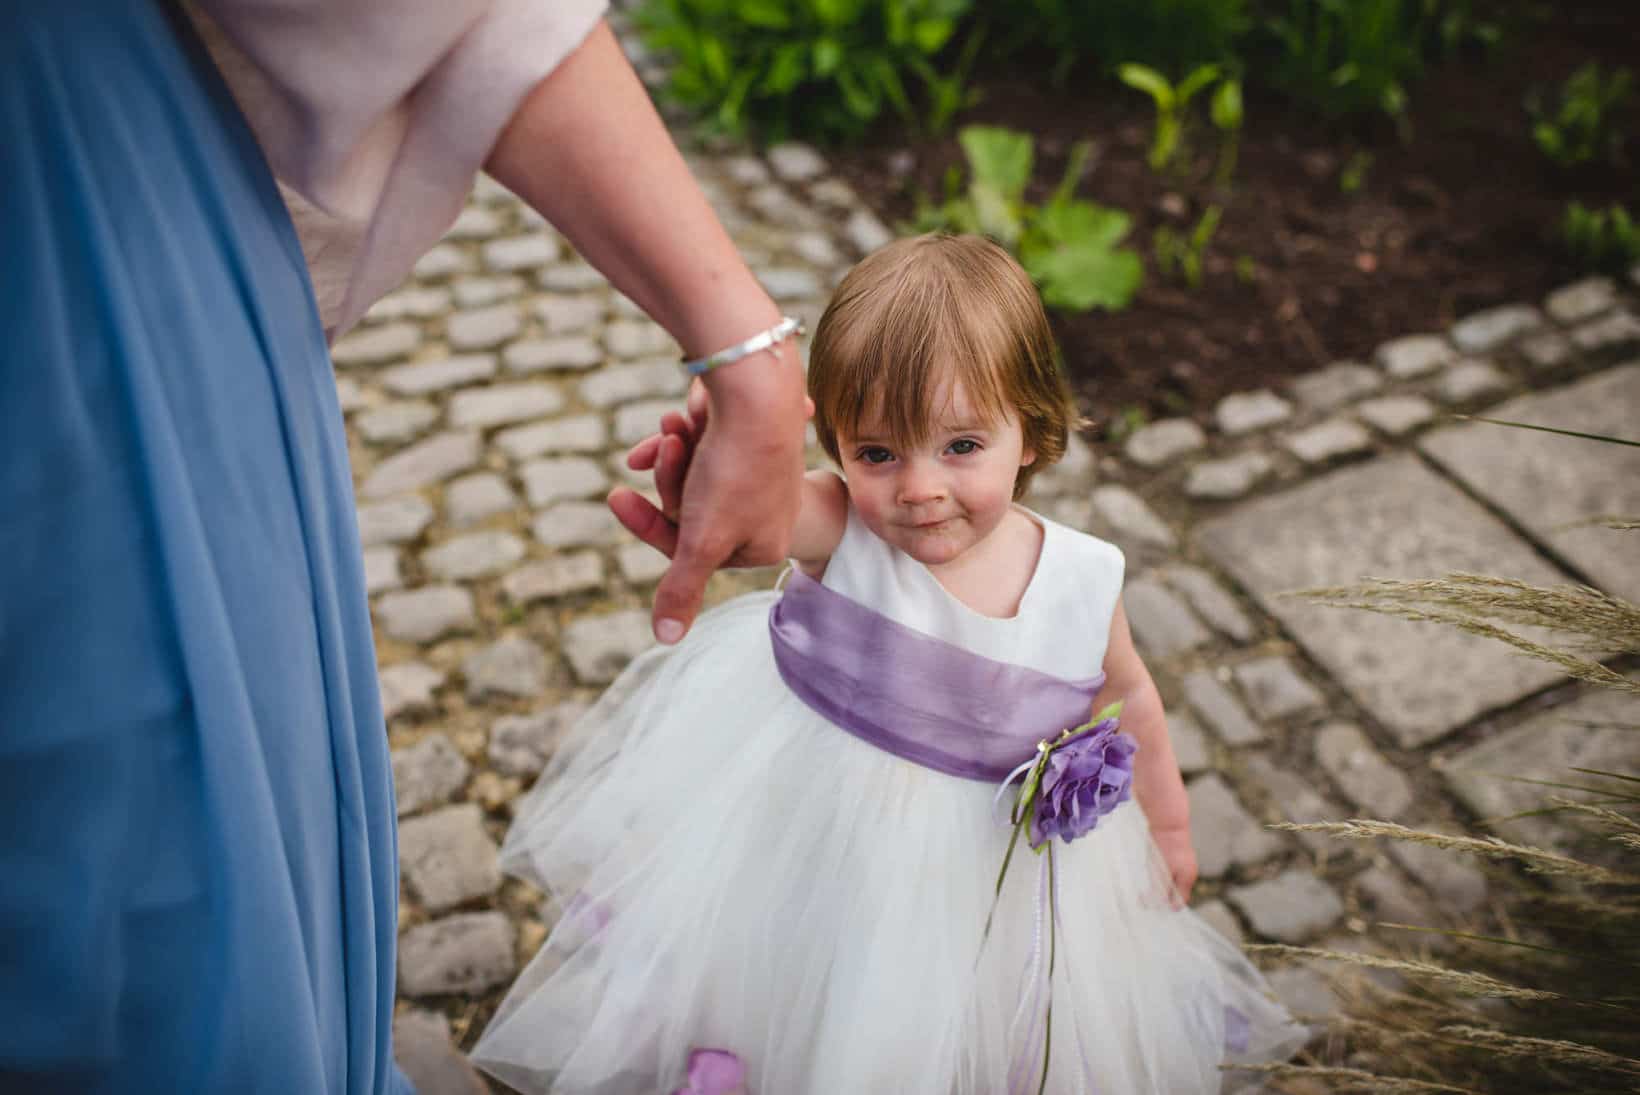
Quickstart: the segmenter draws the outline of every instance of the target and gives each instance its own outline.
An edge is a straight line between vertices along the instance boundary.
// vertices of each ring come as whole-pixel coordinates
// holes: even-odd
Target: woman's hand
[[[1169,826],[1152,830],[1152,836],[1162,855],[1180,906],[1188,903],[1190,894],[1198,875],[1198,865],[1188,826]]]

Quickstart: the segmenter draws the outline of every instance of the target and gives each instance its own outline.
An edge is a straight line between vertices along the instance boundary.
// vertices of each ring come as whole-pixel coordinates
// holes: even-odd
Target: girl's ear
[[[1023,467],[1033,464],[1036,458],[1036,454],[1034,448],[1030,446],[1026,446],[1022,451],[1020,462],[1020,466]]]

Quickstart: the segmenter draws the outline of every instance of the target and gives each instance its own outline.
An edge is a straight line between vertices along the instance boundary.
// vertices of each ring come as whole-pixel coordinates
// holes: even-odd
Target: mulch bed
[[[1352,126],[1329,125],[1279,100],[1250,91],[1238,168],[1228,191],[1214,187],[1210,174],[1218,137],[1203,120],[1196,130],[1197,163],[1186,177],[1158,177],[1145,163],[1152,111],[1141,95],[1087,69],[1056,89],[1045,76],[1050,59],[1018,56],[982,66],[973,80],[984,98],[938,138],[886,123],[865,142],[830,152],[833,166],[887,222],[910,219],[919,193],[940,196],[945,169],[963,161],[954,130],[967,124],[1004,125],[1036,136],[1036,179],[1029,197],[1040,201],[1058,180],[1072,143],[1091,136],[1098,147],[1080,194],[1133,215],[1129,239],[1146,263],[1146,283],[1126,312],[1054,315],[1056,332],[1085,408],[1099,427],[1180,414],[1204,416],[1225,393],[1268,385],[1339,359],[1367,359],[1378,344],[1400,335],[1441,329],[1469,311],[1513,301],[1532,301],[1580,274],[1560,248],[1555,228],[1569,199],[1597,205],[1640,199],[1640,140],[1630,140],[1628,167],[1562,174],[1532,145],[1523,99],[1530,86],[1554,87],[1586,60],[1640,67],[1640,8],[1631,0],[1585,0],[1555,10],[1508,40],[1491,58],[1459,57],[1431,71],[1411,89],[1410,136],[1404,141],[1382,119]],[[1195,290],[1157,275],[1149,241],[1163,223],[1187,232],[1210,204],[1223,205],[1223,220],[1207,253],[1203,283]],[[1359,152],[1372,157],[1362,187],[1345,194],[1339,176]]]

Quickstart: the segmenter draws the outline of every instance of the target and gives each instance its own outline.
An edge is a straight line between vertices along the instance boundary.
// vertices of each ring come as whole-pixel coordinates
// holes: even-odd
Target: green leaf
[[[729,83],[732,73],[728,52],[722,41],[716,37],[702,36],[700,43],[700,53],[703,67],[710,83],[721,88]]]
[[[1156,103],[1159,109],[1167,110],[1173,107],[1176,101],[1174,90],[1164,76],[1155,70],[1141,64],[1129,63],[1118,66],[1117,73],[1119,79],[1128,86],[1147,93]]]
[[[1050,307],[1079,311],[1100,307],[1114,311],[1127,307],[1142,280],[1142,265],[1136,253],[1126,249],[1115,251],[1105,248],[1082,246],[1065,246],[1021,257],[1027,270],[1039,285],[1044,303]]]
[[[844,104],[850,114],[860,121],[868,121],[876,117],[881,108],[880,94],[876,88],[851,68],[844,67],[838,70],[836,74],[837,83],[843,96]]]
[[[1179,106],[1186,104],[1201,90],[1219,78],[1220,70],[1217,65],[1209,64],[1198,67],[1186,76],[1174,90],[1174,95]]]
[[[1210,114],[1214,126],[1222,131],[1239,130],[1243,123],[1243,100],[1240,80],[1227,79],[1218,87],[1211,101]]]
[[[830,76],[837,70],[843,58],[843,48],[836,38],[823,37],[814,42],[813,49],[815,74],[820,77]]]
[[[1095,248],[1112,248],[1129,232],[1131,221],[1126,213],[1083,201],[1068,201],[1044,206],[1036,218],[1035,227],[1056,246],[1087,246]]]
[[[1119,700],[1102,709],[1093,719],[1095,724],[1110,719],[1119,719],[1125,704],[1125,700]]]
[[[912,32],[913,39],[918,48],[925,54],[936,54],[949,39],[955,28],[955,21],[948,19],[931,18],[919,20],[913,25]]]
[[[976,223],[975,229],[1012,250],[1019,240],[1023,230],[1023,222],[1017,201],[989,182],[976,178],[971,183],[969,190]]]
[[[1029,135],[998,127],[970,126],[959,131],[958,139],[969,161],[976,185],[982,183],[992,188],[1008,200],[1019,200],[1031,176],[1033,161],[1033,140]]]
[[[761,85],[761,90],[773,94],[785,94],[797,86],[806,74],[809,49],[806,43],[794,42],[781,45],[775,51]]]
[[[737,0],[737,14],[742,22],[754,26],[778,30],[789,28],[791,21],[787,5],[780,0]]]

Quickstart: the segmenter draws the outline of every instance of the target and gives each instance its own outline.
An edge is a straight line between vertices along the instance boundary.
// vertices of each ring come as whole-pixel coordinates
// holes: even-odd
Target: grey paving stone
[[[668,400],[648,400],[624,405],[616,411],[614,423],[614,437],[617,443],[624,446],[633,444],[657,430],[661,419],[667,413],[673,411],[684,412],[685,402],[680,398]]]
[[[1431,920],[1428,904],[1393,869],[1381,864],[1374,864],[1355,878],[1354,883],[1358,893],[1369,902],[1374,922],[1426,926]],[[1439,937],[1431,936],[1423,942],[1432,943]]]
[[[1403,746],[1414,747],[1438,739],[1481,712],[1512,703],[1557,678],[1557,673],[1520,659],[1502,645],[1431,623],[1414,623],[1372,613],[1321,606],[1283,595],[1290,591],[1354,584],[1364,576],[1412,579],[1461,571],[1508,574],[1526,581],[1553,584],[1563,579],[1497,520],[1410,454],[1397,454],[1329,473],[1295,488],[1245,504],[1197,527],[1197,543],[1303,645],[1309,655],[1390,728]]]
[[[402,587],[403,580],[399,567],[399,557],[397,549],[391,546],[378,546],[364,549],[362,556],[366,593],[372,596],[378,593]]]
[[[557,292],[580,292],[607,287],[607,281],[594,267],[583,262],[558,262],[543,268],[537,276],[542,288]]]
[[[458,277],[451,285],[455,305],[463,310],[480,308],[519,297],[525,291],[525,282],[520,278],[510,275],[485,277]]]
[[[1194,912],[1222,936],[1239,946],[1244,941],[1244,934],[1240,924],[1231,910],[1222,900],[1214,898],[1194,907]]]
[[[1351,361],[1340,361],[1297,378],[1289,384],[1289,391],[1301,406],[1310,411],[1330,411],[1377,391],[1384,383],[1379,373],[1365,364]]]
[[[575,620],[565,629],[561,646],[580,682],[584,684],[606,684],[612,681],[633,658],[654,645],[649,612],[644,610],[625,610],[603,615],[588,616]]]
[[[1450,343],[1442,336],[1430,334],[1417,334],[1398,338],[1380,345],[1373,356],[1378,365],[1394,379],[1408,379],[1434,372],[1457,358],[1457,354]]]
[[[511,571],[502,579],[502,591],[508,600],[516,604],[526,604],[539,600],[556,598],[601,589],[605,582],[604,563],[596,553],[589,551],[576,551],[533,562]]]
[[[477,620],[472,596],[466,589],[453,586],[428,586],[412,590],[387,593],[376,601],[375,611],[384,631],[392,638],[407,642],[426,643],[452,632],[469,630]]]
[[[451,397],[448,411],[450,422],[454,427],[485,429],[534,419],[555,413],[563,407],[564,397],[556,387],[542,382],[521,382],[509,384],[493,384],[484,388],[459,392]]]
[[[1485,876],[1466,856],[1426,845],[1402,841],[1389,841],[1388,848],[1391,856],[1406,870],[1432,893],[1443,908],[1460,917],[1473,912],[1485,902],[1488,890]]]
[[[1462,404],[1497,396],[1509,387],[1509,378],[1491,362],[1477,359],[1459,361],[1447,369],[1438,379],[1435,386],[1436,395],[1444,402],[1450,404]]]
[[[873,214],[864,209],[858,209],[849,216],[844,225],[844,233],[853,245],[864,255],[885,246],[895,238],[894,233]]]
[[[492,271],[507,273],[546,266],[560,257],[560,245],[556,237],[546,231],[526,235],[492,240],[482,246],[481,255],[484,265]]]
[[[504,774],[530,779],[541,772],[562,738],[589,709],[589,705],[579,701],[568,701],[528,715],[503,717],[492,725],[489,736],[488,757],[497,770]]]
[[[1431,421],[1438,412],[1433,404],[1423,397],[1414,395],[1393,395],[1365,401],[1354,408],[1357,415],[1380,432],[1392,437],[1399,437]]]
[[[434,515],[432,506],[416,494],[399,497],[360,505],[356,511],[361,542],[366,547],[378,545],[403,543],[415,539],[431,521]]]
[[[381,374],[381,382],[389,391],[402,396],[424,395],[489,379],[496,374],[496,361],[492,354],[470,354],[397,366]]]
[[[476,202],[487,204],[502,204],[513,206],[520,205],[520,199],[510,190],[491,176],[482,172],[476,176],[470,200]]]
[[[597,326],[605,318],[606,300],[598,294],[571,295],[553,294],[536,301],[533,306],[545,329],[555,335],[584,331]]]
[[[1195,612],[1216,630],[1238,643],[1247,643],[1255,634],[1253,626],[1237,604],[1233,596],[1205,570],[1189,564],[1173,564],[1162,568],[1161,574],[1171,587],[1182,594]]]
[[[445,581],[462,581],[492,576],[508,569],[524,557],[527,548],[522,538],[513,533],[501,530],[487,530],[456,536],[422,553],[422,562],[430,574]]]
[[[1640,319],[1626,309],[1613,312],[1604,317],[1587,322],[1571,330],[1570,338],[1575,348],[1586,354],[1609,353],[1631,350],[1640,344]]]
[[[1097,488],[1092,492],[1091,501],[1094,512],[1111,527],[1120,546],[1153,546],[1169,550],[1176,545],[1176,537],[1172,531],[1139,496],[1124,487],[1111,485]]]
[[[1451,791],[1480,818],[1502,818],[1545,807],[1550,797],[1561,793],[1549,788],[1518,782],[1522,779],[1597,785],[1600,779],[1572,771],[1577,768],[1633,774],[1640,772],[1640,731],[1625,728],[1640,725],[1640,699],[1613,691],[1587,688],[1568,703],[1540,712],[1517,726],[1477,744],[1447,760],[1440,770]],[[1565,821],[1546,816],[1515,819],[1485,831],[1528,843],[1564,850],[1570,849],[1572,831]]]
[[[1326,706],[1322,693],[1300,675],[1288,658],[1271,656],[1240,663],[1233,668],[1234,678],[1253,709],[1261,719],[1280,719],[1321,710]]]
[[[542,648],[531,640],[517,636],[508,636],[474,652],[464,660],[462,668],[468,699],[478,701],[494,696],[533,698],[545,689],[547,682],[547,662]]]
[[[447,521],[454,527],[459,528],[476,524],[492,516],[515,508],[519,503],[517,497],[504,478],[492,472],[480,472],[451,481],[445,489],[444,498]]]
[[[669,558],[645,544],[636,543],[623,545],[616,552],[617,564],[623,576],[630,584],[646,584],[658,581],[669,567]]]
[[[356,416],[352,424],[363,439],[374,444],[402,444],[420,436],[439,419],[439,410],[431,403],[419,400],[384,403]]]
[[[622,365],[611,365],[592,373],[580,382],[580,397],[591,406],[605,408],[640,399],[669,396],[681,396],[687,391],[689,376],[676,361],[663,359]]]
[[[656,323],[647,319],[620,319],[606,323],[603,334],[604,343],[610,354],[622,359],[632,359],[658,355],[676,358],[680,350],[666,330]]]
[[[756,271],[759,280],[771,297],[777,301],[787,301],[822,296],[826,287],[814,271],[806,267],[771,267]]]
[[[1143,652],[1153,657],[1166,658],[1202,645],[1211,640],[1211,634],[1196,618],[1185,603],[1153,577],[1138,577],[1127,582],[1123,591],[1123,598],[1135,640]]]
[[[1247,493],[1273,470],[1273,464],[1267,456],[1260,452],[1248,452],[1224,459],[1202,462],[1191,468],[1185,486],[1186,494],[1194,500],[1228,500],[1238,498]]]
[[[1132,461],[1146,468],[1160,468],[1181,457],[1200,450],[1205,447],[1207,441],[1205,433],[1195,422],[1187,418],[1173,418],[1159,420],[1139,428],[1126,440],[1123,453]]]
[[[344,414],[350,414],[369,405],[369,399],[356,379],[340,375],[336,381],[337,403]]]
[[[473,1069],[451,1043],[451,1033],[448,1021],[441,1013],[417,1009],[405,1009],[394,1016],[392,1029],[394,1059],[419,1095],[487,1095],[488,1089]]]
[[[601,466],[595,461],[585,457],[567,457],[540,459],[524,464],[519,471],[530,507],[540,509],[560,500],[603,495],[610,487],[609,478]]]
[[[471,772],[470,765],[444,734],[435,732],[423,738],[414,745],[392,751],[392,768],[399,817],[414,814],[428,807],[446,803],[464,788]]]
[[[503,228],[502,217],[493,210],[476,205],[469,204],[465,206],[445,234],[445,239],[462,240],[486,239],[495,235]]]
[[[1319,465],[1342,457],[1359,454],[1370,449],[1371,439],[1366,430],[1354,422],[1343,419],[1333,419],[1302,429],[1283,438],[1282,443],[1285,448],[1304,463],[1310,465]]]
[[[569,371],[582,372],[593,369],[605,360],[602,346],[589,337],[582,334],[519,340],[509,343],[502,352],[503,361],[509,373],[524,374],[546,371],[565,372]]]
[[[1584,572],[1600,589],[1640,602],[1640,567],[1636,567],[1632,535],[1592,526],[1566,527],[1596,515],[1640,513],[1640,449],[1474,422],[1437,431],[1420,440],[1420,447],[1476,493],[1501,509],[1540,542]],[[1592,375],[1573,384],[1511,400],[1489,411],[1489,417],[1633,439],[1640,419],[1640,361]],[[1530,580],[1497,564],[1469,569]]]
[[[503,431],[496,436],[495,444],[515,462],[546,454],[571,453],[599,453],[609,445],[608,430],[602,418],[592,413],[514,427]]]
[[[402,935],[399,945],[398,987],[402,994],[413,997],[461,993],[476,994],[510,981],[516,971],[512,928],[504,912],[486,911],[454,914],[413,927]]]
[[[1211,671],[1199,670],[1186,675],[1181,683],[1186,700],[1199,718],[1211,728],[1221,740],[1232,746],[1242,746],[1260,743],[1266,738],[1263,731],[1224,684]]]
[[[1340,1001],[1325,976],[1308,966],[1292,965],[1269,971],[1266,975],[1268,983],[1278,999],[1290,1013],[1301,1020],[1318,1026],[1341,1011]]]
[[[847,184],[836,178],[827,178],[814,183],[808,189],[809,196],[818,203],[841,209],[849,209],[859,204],[857,195]]]
[[[1282,850],[1282,842],[1272,833],[1265,830],[1239,802],[1226,783],[1217,774],[1207,774],[1192,781],[1186,786],[1190,807],[1192,841],[1197,853],[1199,871],[1203,878],[1220,878],[1234,866],[1248,867],[1268,859]]]
[[[413,267],[413,276],[421,280],[438,280],[458,273],[472,271],[476,261],[459,246],[447,243],[441,243],[426,251]]]
[[[1334,889],[1306,869],[1293,869],[1267,880],[1232,888],[1226,897],[1247,919],[1253,931],[1259,935],[1285,943],[1300,944],[1318,936],[1342,917],[1345,907]]]
[[[445,432],[430,437],[398,452],[381,462],[362,483],[358,491],[366,498],[377,499],[410,491],[439,482],[473,467],[479,461],[479,442],[476,434],[461,432]]]
[[[752,156],[742,155],[729,157],[720,161],[720,165],[730,179],[744,186],[757,185],[769,181],[770,176],[767,168],[762,161]]]
[[[1345,723],[1334,723],[1322,728],[1315,737],[1316,759],[1346,796],[1363,815],[1396,821],[1407,813],[1414,801],[1413,787],[1407,777],[1377,751],[1358,726]]]
[[[521,332],[522,324],[518,306],[514,303],[504,303],[488,307],[452,313],[446,320],[446,340],[454,350],[464,351],[491,349],[517,336]]]
[[[1543,327],[1545,322],[1541,312],[1528,305],[1505,305],[1468,316],[1458,322],[1451,330],[1451,338],[1460,351],[1469,354],[1486,352]]]
[[[770,147],[764,152],[769,164],[780,178],[794,182],[812,179],[822,174],[826,169],[825,159],[811,146],[798,142],[783,142]]]
[[[443,673],[421,662],[404,662],[384,667],[379,672],[379,685],[385,718],[390,720],[402,714],[421,713],[432,709],[435,691],[445,681]]]
[[[564,548],[584,546],[601,546],[616,542],[623,530],[619,523],[603,502],[565,501],[549,507],[536,518],[531,527],[532,535],[541,543],[551,548]]]
[[[1187,713],[1171,712],[1167,718],[1168,734],[1181,772],[1188,777],[1207,770],[1213,764],[1209,744],[1204,732],[1194,718]]]
[[[1232,394],[1221,399],[1215,409],[1215,419],[1221,431],[1232,436],[1253,432],[1285,421],[1292,416],[1292,405],[1269,390],[1260,390]]]
[[[396,322],[380,326],[361,328],[341,338],[332,349],[331,356],[335,364],[342,367],[382,363],[407,356],[420,346],[422,339],[421,329],[414,323]]]
[[[1548,331],[1523,339],[1518,348],[1522,356],[1536,371],[1548,371],[1566,363],[1574,358],[1574,351],[1569,340],[1558,332]]]
[[[429,814],[408,818],[400,823],[398,842],[402,875],[411,890],[425,908],[436,913],[496,892],[501,882],[496,846],[484,829],[482,809],[474,803],[445,806]]]
[[[1552,319],[1563,324],[1571,324],[1592,318],[1614,307],[1618,301],[1616,285],[1610,277],[1597,276],[1584,279],[1553,291],[1546,297],[1544,309]]]
[[[367,312],[367,321],[384,322],[405,318],[434,318],[450,310],[451,294],[448,289],[441,287],[411,287],[399,290],[380,299]]]
[[[843,256],[828,234],[817,231],[799,233],[792,238],[790,247],[793,254],[803,261],[821,269],[835,267],[843,262]]]
[[[1346,819],[1349,811],[1316,788],[1313,781],[1289,769],[1278,767],[1265,756],[1255,755],[1244,758],[1244,765],[1248,773],[1268,795],[1286,821],[1297,824],[1312,824]],[[1325,833],[1303,832],[1295,835],[1318,857],[1335,857],[1344,853],[1350,846],[1344,841]]]

